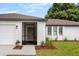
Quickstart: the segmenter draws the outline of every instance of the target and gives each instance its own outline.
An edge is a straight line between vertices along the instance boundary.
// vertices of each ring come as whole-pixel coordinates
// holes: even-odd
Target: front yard
[[[57,48],[55,49],[42,49],[36,50],[38,56],[79,56],[79,42],[70,42],[66,41],[68,42],[64,41],[60,41],[56,42],[57,41],[52,41],[53,45]]]

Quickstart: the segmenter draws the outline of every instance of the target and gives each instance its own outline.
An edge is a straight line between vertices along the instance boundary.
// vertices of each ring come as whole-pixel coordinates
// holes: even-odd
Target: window
[[[59,35],[63,35],[63,27],[61,26],[59,26]]]
[[[54,26],[53,29],[53,34],[56,35],[57,35],[57,26]]]
[[[48,35],[51,35],[51,26],[48,26]]]

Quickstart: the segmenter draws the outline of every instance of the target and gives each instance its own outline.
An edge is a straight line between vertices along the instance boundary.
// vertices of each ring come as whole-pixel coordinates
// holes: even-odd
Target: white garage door
[[[16,32],[15,28],[16,29],[15,25],[0,25],[0,44],[6,44],[4,45],[9,44],[13,45],[15,40],[15,30]]]

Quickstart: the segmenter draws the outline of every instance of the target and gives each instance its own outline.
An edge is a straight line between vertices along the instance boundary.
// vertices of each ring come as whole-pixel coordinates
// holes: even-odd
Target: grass
[[[38,56],[79,56],[79,42],[75,42],[71,41],[73,42],[67,41],[68,42],[64,41],[59,41],[55,42],[57,41],[52,41],[53,45],[57,48],[55,49],[44,49],[36,50]]]

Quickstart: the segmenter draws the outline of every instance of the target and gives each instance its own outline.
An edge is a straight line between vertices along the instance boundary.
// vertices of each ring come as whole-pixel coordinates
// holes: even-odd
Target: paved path
[[[26,55],[36,55],[35,45],[24,45],[22,49],[20,50],[13,49],[14,46],[6,45],[0,45],[0,55],[4,56],[7,55],[13,55],[17,54]]]

